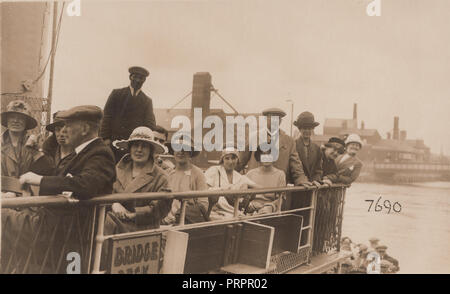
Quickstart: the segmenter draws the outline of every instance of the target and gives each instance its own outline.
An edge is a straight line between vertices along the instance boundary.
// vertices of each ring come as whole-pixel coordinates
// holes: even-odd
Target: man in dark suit
[[[114,89],[109,96],[104,108],[104,115],[100,130],[100,137],[104,139],[105,143],[109,145],[115,140],[122,140],[127,139],[135,128],[141,126],[145,126],[153,129],[156,125],[153,109],[152,99],[147,96],[141,89],[149,73],[145,68],[135,66],[129,68],[130,77],[130,86],[118,89]],[[117,163],[126,152],[112,148],[116,157],[115,159]]]
[[[319,125],[319,123],[314,121],[314,117],[312,113],[306,111],[300,114],[294,124],[299,130],[301,135],[296,141],[296,149],[302,163],[303,169],[305,174],[308,178],[308,180],[317,186],[321,186],[319,182],[322,176],[322,171],[321,152],[319,146],[312,142],[311,139],[312,132],[315,127]]]
[[[61,170],[56,170],[54,176],[42,176],[32,172],[27,172],[19,178],[21,184],[35,185],[40,187],[40,195],[54,195],[69,191],[74,199],[84,200],[112,192],[112,186],[116,178],[114,156],[111,150],[98,135],[102,111],[98,106],[79,106],[66,111],[61,112],[59,116],[64,125],[61,130],[65,135],[65,141],[76,151],[73,157]],[[74,207],[42,207],[35,209],[25,209],[18,211],[11,209],[2,209],[2,249],[1,256],[2,264],[0,272],[9,270],[4,265],[10,264],[9,260],[16,256],[23,261],[33,246],[34,254],[39,257],[36,262],[40,267],[41,259],[49,246],[53,252],[67,256],[68,251],[80,252],[89,245],[89,232],[84,230],[90,226],[93,219],[93,207],[81,206]],[[89,258],[85,253],[82,258]],[[66,269],[60,267],[59,271]],[[34,269],[29,271],[35,273]]]
[[[79,106],[63,112],[59,115],[60,119],[64,120],[64,126],[61,131],[65,133],[67,143],[73,147],[76,154],[65,167],[53,176],[42,176],[29,172],[20,177],[20,182],[23,184],[40,185],[40,195],[50,195],[59,194],[63,192],[72,192],[73,197],[79,199],[89,199],[101,194],[107,194],[112,192],[112,185],[115,180],[115,165],[113,153],[98,135],[99,124],[102,116],[102,112],[100,108],[96,106]]]

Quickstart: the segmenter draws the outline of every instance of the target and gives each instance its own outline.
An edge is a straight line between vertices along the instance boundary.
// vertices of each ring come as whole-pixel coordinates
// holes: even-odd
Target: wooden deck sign
[[[160,233],[156,234],[143,236],[124,236],[112,237],[110,244],[109,257],[110,265],[109,263],[108,273],[115,274],[155,274],[159,272],[159,267],[162,235]]]

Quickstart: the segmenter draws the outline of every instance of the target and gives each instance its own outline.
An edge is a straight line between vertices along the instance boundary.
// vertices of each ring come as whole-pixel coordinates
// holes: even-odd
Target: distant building
[[[391,133],[388,132],[387,139],[383,139],[377,129],[366,129],[363,120],[360,128],[358,128],[357,115],[357,104],[354,104],[352,119],[346,119],[326,118],[323,130],[323,135],[313,135],[312,140],[318,144],[324,144],[331,137],[336,136],[344,139],[348,135],[354,133],[359,135],[364,142],[364,146],[358,155],[364,161],[394,162],[419,161],[430,161],[430,148],[424,144],[424,141],[420,139],[416,140],[407,139],[407,134],[405,130],[399,130],[399,117],[394,117],[394,126],[391,140]]]

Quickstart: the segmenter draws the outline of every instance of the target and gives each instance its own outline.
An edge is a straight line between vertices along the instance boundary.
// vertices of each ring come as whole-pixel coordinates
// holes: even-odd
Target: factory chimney
[[[389,132],[387,132],[387,139],[390,140],[391,138],[391,133]]]
[[[395,118],[394,116],[394,121],[393,138],[394,140],[398,140],[399,138],[399,118],[397,115]]]
[[[194,108],[202,108],[202,114],[203,118],[208,115],[210,110],[211,90],[211,75],[207,72],[200,72],[194,74],[193,81],[192,97],[191,110],[191,117],[193,117],[194,112]]]
[[[401,132],[400,130],[400,140],[404,141],[405,139],[406,141],[407,134],[406,130],[402,130]]]
[[[364,130],[365,129],[365,125],[364,121],[361,121],[361,130]]]
[[[357,103],[354,103],[353,110],[353,119],[356,120],[357,120]]]

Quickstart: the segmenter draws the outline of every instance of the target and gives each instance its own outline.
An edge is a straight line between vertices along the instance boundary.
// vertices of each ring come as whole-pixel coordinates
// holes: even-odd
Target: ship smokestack
[[[354,103],[353,108],[353,119],[356,120],[357,120],[357,103]]]
[[[192,97],[191,112],[191,118],[194,114],[194,108],[202,108],[202,114],[203,118],[208,115],[210,111],[211,89],[211,75],[207,72],[200,72],[194,74],[193,81]]]
[[[399,118],[397,115],[395,118],[394,116],[394,121],[393,138],[394,140],[398,140],[399,138]]]

